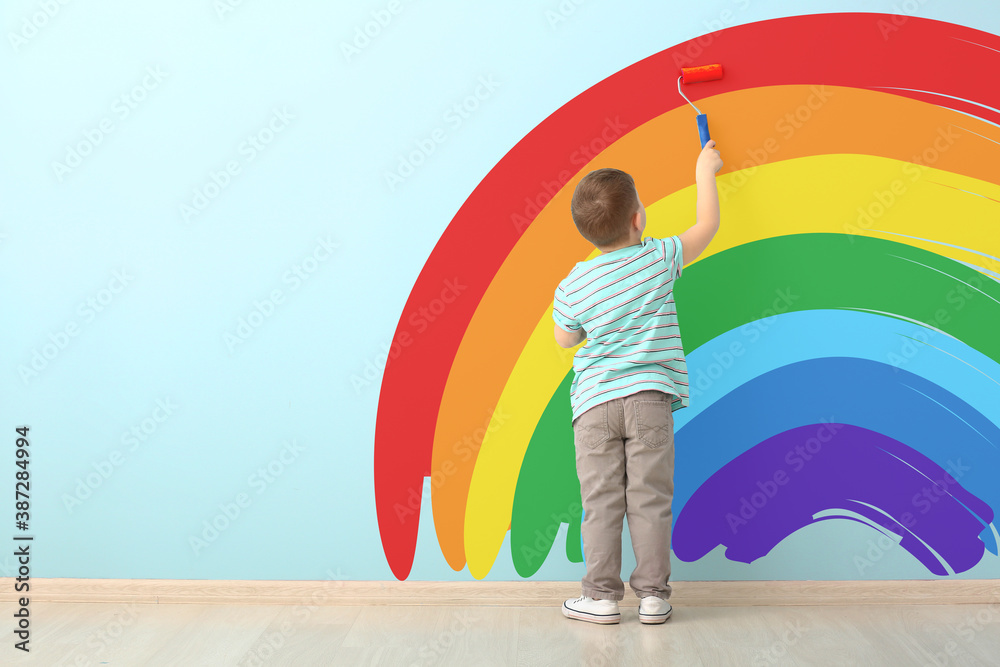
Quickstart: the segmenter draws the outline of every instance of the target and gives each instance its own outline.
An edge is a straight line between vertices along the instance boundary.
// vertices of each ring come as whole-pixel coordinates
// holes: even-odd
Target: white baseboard
[[[147,603],[329,605],[446,605],[547,606],[560,604],[562,600],[580,595],[580,582],[518,581],[508,582],[341,581],[167,580],[49,578],[32,578],[28,596],[32,602],[90,602],[103,603],[126,602]],[[1000,580],[898,580],[894,581],[745,581],[671,582],[673,589],[671,601],[679,605],[700,606],[927,604],[979,604],[1000,603]],[[11,602],[25,594],[15,592],[13,578],[2,578],[0,582],[0,602]],[[637,606],[637,600],[626,585],[625,606]]]

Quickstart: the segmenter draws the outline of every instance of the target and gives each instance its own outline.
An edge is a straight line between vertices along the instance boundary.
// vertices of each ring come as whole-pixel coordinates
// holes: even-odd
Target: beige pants
[[[660,391],[643,391],[593,407],[573,422],[577,464],[584,514],[581,530],[586,574],[582,581],[582,594],[597,599],[623,600],[624,587],[621,577],[622,522],[626,515],[637,564],[629,580],[630,586],[639,598],[653,595],[667,600],[672,592],[669,584],[674,454],[673,420],[670,395]]]

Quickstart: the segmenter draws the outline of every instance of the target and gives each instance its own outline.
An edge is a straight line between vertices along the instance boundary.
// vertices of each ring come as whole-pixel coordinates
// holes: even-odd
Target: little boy
[[[575,188],[570,208],[578,231],[603,254],[577,264],[555,290],[554,313],[556,342],[566,349],[588,340],[575,354],[571,401],[577,465],[584,515],[581,529],[586,570],[580,598],[568,600],[561,607],[566,617],[597,623],[620,623],[619,601],[625,596],[621,574],[622,521],[626,514],[637,565],[628,582],[640,600],[639,619],[645,624],[662,623],[671,615],[669,578],[674,452],[672,411],[688,405],[688,379],[672,288],[683,267],[700,255],[718,230],[720,216],[715,176],[723,162],[713,140],[702,149],[696,164],[697,203],[695,224],[679,235],[665,239],[642,238],[647,218],[631,176],[616,169],[601,169],[588,173]]]

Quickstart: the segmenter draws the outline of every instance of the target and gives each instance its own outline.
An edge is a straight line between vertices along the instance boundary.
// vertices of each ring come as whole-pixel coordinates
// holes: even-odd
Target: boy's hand
[[[714,148],[717,143],[713,140],[709,140],[699,155],[696,165],[696,178],[713,177],[723,165],[720,152]]]

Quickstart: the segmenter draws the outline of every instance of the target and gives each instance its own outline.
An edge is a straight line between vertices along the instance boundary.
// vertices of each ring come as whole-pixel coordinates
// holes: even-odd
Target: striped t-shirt
[[[596,405],[645,390],[657,390],[673,395],[672,411],[689,405],[687,370],[673,296],[673,280],[682,274],[683,252],[680,239],[675,236],[666,239],[646,238],[639,244],[616,250],[577,264],[555,290],[553,318],[556,324],[568,331],[584,330],[589,338],[575,354],[571,399],[573,420]]]

